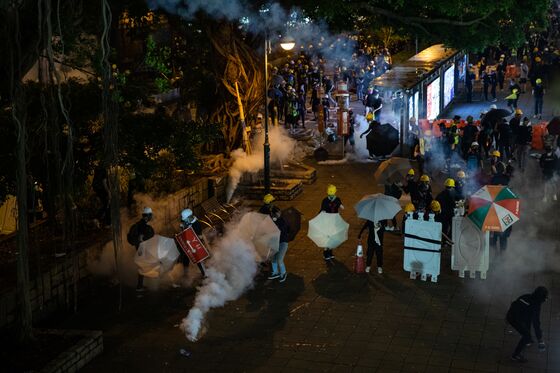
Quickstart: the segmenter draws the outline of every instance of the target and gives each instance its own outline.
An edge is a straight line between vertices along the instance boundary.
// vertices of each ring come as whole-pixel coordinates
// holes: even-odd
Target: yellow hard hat
[[[405,213],[413,212],[415,211],[415,207],[414,204],[410,203],[408,203],[404,208]]]
[[[449,178],[445,180],[444,185],[446,187],[455,187],[455,180],[451,178]]]
[[[542,83],[542,79],[538,78],[537,80],[536,78],[536,84],[541,84]]]
[[[440,203],[436,200],[433,200],[430,204],[430,209],[434,212],[439,213],[437,212],[441,212],[441,207]]]
[[[535,56],[535,62],[540,62],[543,60],[541,58],[537,56],[536,58]]]
[[[499,157],[501,157],[501,153],[497,150],[495,150],[492,152],[492,156]]]
[[[409,169],[408,173],[406,174],[409,175],[414,176],[415,174],[415,173],[414,169]]]
[[[366,120],[369,121],[373,120],[374,117],[373,112],[372,114],[371,112],[366,115]]]
[[[335,185],[330,184],[327,188],[327,195],[332,196],[336,195],[337,189]]]
[[[457,177],[462,179],[465,178],[466,178],[466,174],[463,170],[459,170],[457,173]]]
[[[518,115],[523,115],[523,111],[522,110],[518,108],[518,109],[515,110],[515,114]]]
[[[263,201],[265,204],[269,204],[275,200],[274,196],[271,194],[267,194],[263,197]]]
[[[422,182],[430,182],[430,180],[429,176],[424,174],[423,176],[422,174],[419,180]]]

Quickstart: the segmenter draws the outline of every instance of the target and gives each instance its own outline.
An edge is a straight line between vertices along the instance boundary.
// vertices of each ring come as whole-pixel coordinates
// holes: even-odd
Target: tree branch
[[[412,25],[420,28],[427,32],[427,30],[420,24],[442,24],[465,27],[477,24],[488,18],[492,13],[491,11],[485,15],[475,19],[467,21],[463,21],[441,18],[429,18],[406,16],[398,14],[392,11],[365,3],[358,3],[355,8],[364,9],[372,13],[376,13],[399,21],[404,23],[408,23]]]

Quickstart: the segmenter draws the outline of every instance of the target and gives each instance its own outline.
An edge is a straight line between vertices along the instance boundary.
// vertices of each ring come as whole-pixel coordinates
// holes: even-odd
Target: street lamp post
[[[270,154],[269,131],[268,95],[268,56],[271,46],[267,31],[265,31],[264,67],[264,80],[265,78],[264,93],[265,112],[264,125],[265,136],[264,143],[264,193],[266,194],[270,193],[270,188],[271,184],[270,177]],[[290,38],[284,38],[280,43],[283,50],[291,50],[295,45],[295,41]]]

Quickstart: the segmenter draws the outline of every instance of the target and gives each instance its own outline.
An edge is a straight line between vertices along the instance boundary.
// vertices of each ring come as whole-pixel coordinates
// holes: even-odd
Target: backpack
[[[127,234],[127,239],[128,243],[136,247],[140,244],[140,239],[139,224],[135,222],[130,228]]]

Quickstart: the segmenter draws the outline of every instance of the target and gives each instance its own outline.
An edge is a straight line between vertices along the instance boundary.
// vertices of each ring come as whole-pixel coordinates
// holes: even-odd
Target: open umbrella
[[[261,260],[266,260],[276,253],[279,247],[280,231],[274,222],[268,214],[263,214],[256,212],[247,212],[241,219],[238,226],[239,231],[242,237],[248,241],[252,242]]]
[[[294,240],[301,227],[301,212],[294,207],[290,207],[282,211],[282,216],[289,228],[288,236],[287,238],[289,242]]]
[[[388,219],[391,219],[401,210],[401,206],[396,198],[383,194],[380,193],[376,194],[364,196],[354,207],[359,217],[365,219],[375,222]]]
[[[378,167],[374,174],[375,181],[376,179],[379,184],[385,184],[388,180],[397,178],[404,180],[409,170],[413,167],[408,159],[399,157],[391,157],[391,158],[382,162]]]
[[[548,123],[547,128],[548,133],[555,136],[560,135],[560,117],[556,116]]]
[[[179,252],[175,243],[174,239],[156,235],[155,236],[145,241],[140,244],[135,256],[134,261],[138,267],[139,273],[147,277],[154,278],[158,278],[166,272],[172,269],[174,264],[179,256]]]
[[[367,145],[368,150],[372,150],[376,156],[383,156],[391,154],[395,149],[399,143],[399,135],[398,130],[394,128],[391,124],[383,124],[381,125],[377,125],[366,135]]]
[[[477,227],[483,231],[490,231],[503,232],[513,224],[519,220],[520,210],[520,203],[518,198],[508,187],[496,185],[486,185],[480,189],[470,197],[468,217]]]
[[[349,226],[338,213],[327,213],[323,211],[310,221],[309,220],[308,236],[318,247],[334,249],[340,245],[348,239],[348,232]]]
[[[481,123],[483,127],[487,127],[494,126],[497,122],[502,120],[504,118],[512,114],[509,110],[503,109],[492,109],[486,113],[483,117],[481,121]]]

